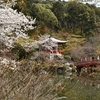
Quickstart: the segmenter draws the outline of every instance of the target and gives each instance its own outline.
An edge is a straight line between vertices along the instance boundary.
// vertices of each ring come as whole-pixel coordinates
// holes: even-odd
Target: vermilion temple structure
[[[52,37],[50,37],[42,41],[42,47],[41,48],[44,53],[48,53],[50,57],[50,61],[51,60],[55,57],[53,56],[58,56],[59,58],[63,58],[63,50],[60,50],[59,47],[60,44],[66,44],[67,41],[64,41],[56,39]]]

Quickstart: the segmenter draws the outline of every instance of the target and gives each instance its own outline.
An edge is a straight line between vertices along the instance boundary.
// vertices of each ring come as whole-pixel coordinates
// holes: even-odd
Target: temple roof
[[[52,37],[50,38],[48,38],[42,41],[42,44],[46,42],[51,41],[55,43],[59,43],[62,44],[67,42],[68,41],[64,41],[56,39]]]

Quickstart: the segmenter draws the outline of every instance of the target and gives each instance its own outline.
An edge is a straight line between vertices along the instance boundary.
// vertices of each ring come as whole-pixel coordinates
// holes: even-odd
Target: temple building
[[[42,53],[43,51],[45,55],[46,53],[50,55],[49,56],[50,60],[53,60],[55,56],[61,59],[63,59],[63,51],[59,49],[59,45],[62,44],[66,44],[67,41],[63,41],[56,39],[52,37],[50,37],[42,41],[41,49]]]

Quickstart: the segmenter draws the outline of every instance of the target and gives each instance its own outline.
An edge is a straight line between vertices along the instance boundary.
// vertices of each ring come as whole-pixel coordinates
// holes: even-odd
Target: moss
[[[27,39],[23,38],[19,38],[17,41],[18,44],[24,45],[25,42],[33,42],[35,40],[33,39],[35,38],[31,37]]]
[[[71,56],[69,55],[64,55],[64,58],[69,61],[71,61]]]

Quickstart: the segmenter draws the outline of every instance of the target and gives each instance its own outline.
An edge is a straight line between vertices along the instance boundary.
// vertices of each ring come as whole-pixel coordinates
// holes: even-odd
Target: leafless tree
[[[7,68],[2,67],[4,66],[0,66],[0,100],[48,100],[46,99],[51,100],[53,100],[57,95],[59,91],[57,90],[62,90],[64,88],[65,84],[62,85],[62,84],[61,80],[56,81],[52,79],[52,75],[48,74],[50,73],[45,72],[45,70],[40,70],[40,69],[36,72],[35,68],[38,67],[38,68],[42,66],[42,64],[40,64],[40,65],[35,62],[31,63],[33,62],[27,60],[23,62],[22,62],[20,66],[15,69],[13,69],[13,70],[7,67]]]

